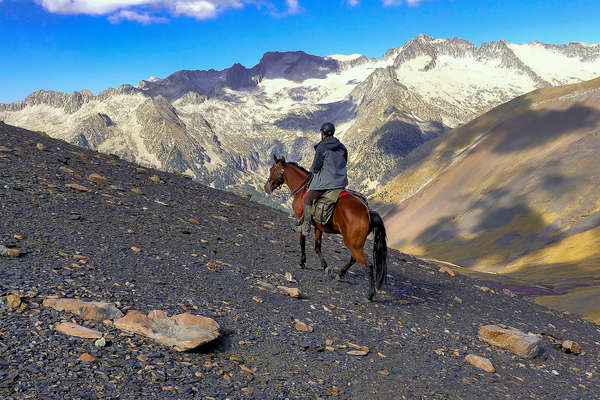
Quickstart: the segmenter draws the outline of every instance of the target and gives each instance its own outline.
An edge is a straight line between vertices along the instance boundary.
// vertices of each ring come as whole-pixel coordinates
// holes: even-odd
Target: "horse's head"
[[[274,154],[273,156],[274,162],[270,169],[269,176],[264,186],[264,189],[267,194],[270,194],[284,183],[284,179],[283,177],[285,169],[286,163],[285,159],[283,156],[279,160]]]

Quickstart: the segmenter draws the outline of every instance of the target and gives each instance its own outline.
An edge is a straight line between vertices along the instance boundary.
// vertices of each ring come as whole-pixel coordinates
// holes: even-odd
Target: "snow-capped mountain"
[[[252,69],[236,64],[222,71],[179,71],[163,79],[152,77],[135,85],[123,85],[95,95],[86,90],[69,94],[41,90],[30,95],[23,101],[0,105],[0,119],[7,123],[38,131],[100,151],[115,154],[141,164],[186,174],[214,187],[252,190],[258,200],[267,201],[260,192],[273,152],[308,165],[313,154],[311,146],[319,140],[318,128],[325,121],[335,122],[339,136],[350,150],[350,186],[370,194],[394,177],[402,167],[402,160],[412,149],[496,106],[533,89],[588,80],[600,75],[600,44],[571,43],[567,45],[550,45],[537,42],[516,45],[502,40],[477,46],[462,39],[438,39],[420,35],[402,46],[388,51],[379,59],[371,59],[359,54],[321,57],[300,52],[268,52]]]

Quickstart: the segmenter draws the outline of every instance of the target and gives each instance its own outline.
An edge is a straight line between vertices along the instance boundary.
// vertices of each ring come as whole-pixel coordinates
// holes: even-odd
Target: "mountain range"
[[[252,69],[236,64],[224,70],[178,71],[163,79],[152,77],[133,86],[127,84],[95,94],[85,90],[70,94],[44,90],[33,93],[22,101],[0,105],[0,120],[106,153],[111,153],[146,166],[184,174],[213,187],[251,192],[256,200],[275,205],[284,205],[289,197],[266,198],[261,189],[274,153],[306,165],[312,157],[312,145],[318,141],[318,128],[325,121],[335,122],[339,136],[350,151],[350,186],[371,195],[403,171],[409,153],[423,144],[513,98],[535,89],[584,81],[594,78],[600,70],[600,44],[571,43],[565,46],[539,43],[515,44],[502,40],[477,46],[460,38],[440,39],[419,35],[398,48],[390,49],[378,60],[358,54],[321,57],[300,52],[268,52]]]

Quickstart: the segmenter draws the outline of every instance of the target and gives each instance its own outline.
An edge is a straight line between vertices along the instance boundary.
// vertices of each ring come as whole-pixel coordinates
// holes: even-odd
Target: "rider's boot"
[[[300,228],[301,233],[305,236],[309,235],[312,229],[311,230],[312,214],[312,206],[305,207],[305,208],[303,212],[303,222]]]

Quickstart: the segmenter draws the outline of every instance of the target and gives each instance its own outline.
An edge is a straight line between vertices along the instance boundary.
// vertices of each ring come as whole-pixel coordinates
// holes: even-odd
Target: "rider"
[[[304,235],[309,235],[311,228],[312,206],[313,201],[319,197],[328,190],[345,188],[348,183],[346,164],[348,156],[347,150],[343,144],[336,138],[334,138],[335,128],[332,123],[328,122],[322,125],[320,130],[321,134],[321,140],[315,147],[315,154],[313,162],[310,168],[310,173],[314,174],[304,199],[303,223],[299,221],[297,222],[302,223],[300,230]]]

